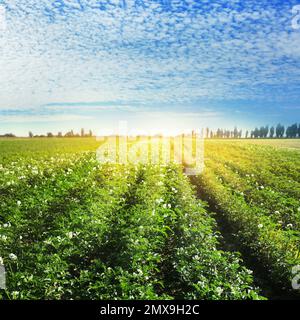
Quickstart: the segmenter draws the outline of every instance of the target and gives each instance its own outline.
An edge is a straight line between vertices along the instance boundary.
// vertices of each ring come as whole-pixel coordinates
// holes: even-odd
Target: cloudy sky
[[[171,130],[205,126],[216,127],[238,126],[246,128],[258,125],[282,123],[289,124],[300,120],[300,29],[292,28],[292,21],[298,22],[292,9],[300,1],[250,0],[106,0],[0,0],[0,133],[13,132],[22,135],[32,130],[36,133],[84,128],[96,130],[116,128],[119,120],[128,121],[130,127],[146,129],[155,127]]]

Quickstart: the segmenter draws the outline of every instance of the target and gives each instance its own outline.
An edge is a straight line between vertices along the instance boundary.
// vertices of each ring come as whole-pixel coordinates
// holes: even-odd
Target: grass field
[[[38,139],[0,139],[0,256],[7,273],[7,290],[0,290],[0,296],[4,299],[225,299],[253,299],[299,297],[299,292],[292,288],[292,268],[300,264],[300,140],[205,140],[205,169],[202,175],[188,178],[179,165],[124,165],[101,164],[96,160],[95,151],[100,143],[93,138],[42,138]]]
[[[266,146],[271,146],[276,148],[293,149],[299,149],[300,147],[300,139],[241,139],[236,139],[238,140],[232,139],[228,139],[230,140],[224,139],[219,139],[214,140],[208,140],[208,144],[213,142],[226,143],[237,142],[247,144],[252,144]]]

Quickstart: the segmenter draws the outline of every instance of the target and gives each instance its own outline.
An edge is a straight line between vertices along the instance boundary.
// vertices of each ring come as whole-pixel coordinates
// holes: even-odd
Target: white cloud
[[[23,115],[0,115],[0,123],[22,123],[43,122],[65,122],[69,121],[88,120],[93,119],[93,118],[89,116],[73,115],[72,114],[66,115],[27,115],[21,114]]]
[[[102,8],[99,1],[78,0],[50,1],[20,0],[7,2],[7,31],[0,35],[0,108],[32,108],[52,102],[69,101],[112,101],[116,100],[175,104],[206,99],[230,100],[235,99],[257,99],[274,100],[299,98],[300,65],[299,61],[300,49],[300,33],[290,31],[291,7],[288,2],[277,7],[271,3],[231,1],[222,7],[213,1],[203,1],[201,5],[196,1],[186,1],[186,8],[182,11],[182,2],[170,1],[168,6],[146,1],[138,5],[133,1],[116,1],[104,2]]]

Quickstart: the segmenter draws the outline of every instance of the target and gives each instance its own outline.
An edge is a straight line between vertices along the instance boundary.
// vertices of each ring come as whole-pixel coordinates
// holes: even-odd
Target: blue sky
[[[154,1],[114,0],[105,1],[91,0],[0,0],[0,7],[5,9],[5,27],[0,25],[0,133],[13,132],[25,136],[29,130],[39,133],[83,128],[96,130],[116,128],[119,121],[127,121],[130,128],[145,129],[152,128],[173,130],[209,126],[213,128],[238,126],[248,128],[257,125],[300,122],[300,30],[292,29],[293,9],[300,1],[261,1],[167,0]]]

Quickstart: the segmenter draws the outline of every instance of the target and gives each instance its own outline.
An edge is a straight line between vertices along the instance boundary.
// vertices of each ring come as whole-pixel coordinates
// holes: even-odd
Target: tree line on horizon
[[[28,136],[30,138],[49,138],[56,137],[60,138],[67,137],[93,137],[93,133],[92,130],[89,130],[86,134],[84,129],[81,129],[80,135],[79,133],[74,133],[74,131],[72,130],[64,134],[61,132],[56,133],[58,134],[53,134],[52,132],[48,132],[46,135],[42,134],[38,135],[39,134],[34,135],[32,131],[29,131]],[[5,133],[7,134],[0,135],[0,137],[5,138],[14,138],[18,137],[14,134],[12,133]]]
[[[243,136],[243,130],[236,127],[232,130],[218,128],[216,131],[206,128],[204,133],[205,137],[211,139],[215,138],[238,139],[244,138],[248,139],[269,138],[300,138],[300,124],[295,123],[287,127],[279,123],[277,126],[273,126],[269,127],[269,125],[258,127],[252,130],[246,130]],[[94,137],[92,130],[89,130],[86,134],[83,128],[80,133],[76,133],[72,130],[64,134],[62,132],[58,132],[56,135],[49,131],[46,135],[34,135],[32,131],[29,131],[28,136],[30,138],[42,138],[46,137],[49,138],[56,137],[60,138],[67,137]],[[0,137],[9,138],[13,138],[18,136],[12,133],[8,133],[6,134],[0,135]]]
[[[61,138],[66,137],[93,137],[93,133],[92,130],[89,130],[88,133],[85,133],[85,131],[82,127],[80,134],[78,133],[74,133],[74,131],[73,130],[69,131],[63,135],[63,133],[62,132],[58,132],[57,135],[56,135],[51,132],[49,132],[45,135],[34,135],[30,130],[28,134],[29,138],[46,137],[50,138],[55,137]]]
[[[222,129],[219,128],[215,131],[206,128],[206,132],[205,134],[206,138],[225,138],[229,139],[231,138],[235,139],[248,138],[254,139],[261,138],[300,138],[300,123],[298,124],[296,123],[292,125],[285,128],[285,126],[279,123],[277,126],[273,126],[269,127],[269,125],[258,127],[252,130],[246,130],[243,137],[243,130],[236,127],[232,130]]]

